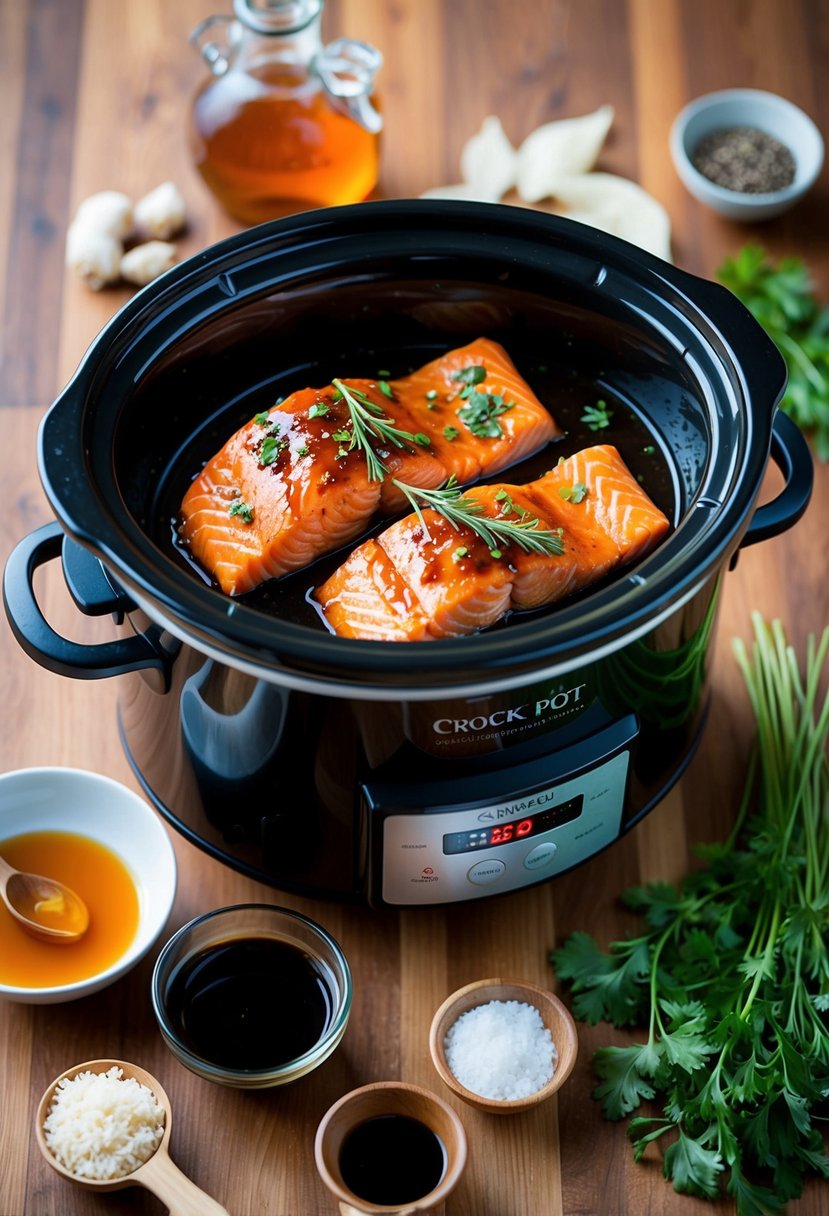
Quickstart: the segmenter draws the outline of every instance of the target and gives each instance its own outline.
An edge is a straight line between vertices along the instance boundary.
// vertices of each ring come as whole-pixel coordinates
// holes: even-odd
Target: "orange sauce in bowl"
[[[127,950],[135,937],[139,920],[139,901],[135,883],[126,866],[111,849],[84,836],[60,831],[39,831],[20,835],[0,842],[0,854],[15,868],[58,880],[73,889],[86,904],[90,915],[89,927],[80,941],[70,944],[37,941],[16,921],[0,902],[0,983],[27,988],[44,988],[74,983],[99,974],[115,963]]]

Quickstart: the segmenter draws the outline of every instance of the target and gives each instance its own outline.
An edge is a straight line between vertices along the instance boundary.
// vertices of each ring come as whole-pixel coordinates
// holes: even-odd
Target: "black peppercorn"
[[[696,145],[691,158],[694,167],[708,179],[718,185],[737,192],[754,194],[778,191],[790,185],[795,178],[795,162],[790,150],[779,141],[761,130],[749,127],[737,127],[712,131]]]

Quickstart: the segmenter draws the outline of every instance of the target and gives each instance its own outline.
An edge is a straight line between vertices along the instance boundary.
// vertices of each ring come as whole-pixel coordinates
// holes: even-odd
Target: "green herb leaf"
[[[259,446],[259,460],[260,464],[267,466],[273,463],[277,458],[288,446],[288,440],[285,438],[279,438],[273,434],[269,434],[263,438]]]
[[[238,516],[247,524],[252,523],[254,516],[253,508],[240,498],[236,498],[231,504],[229,508],[229,515],[233,517]]]
[[[794,257],[782,258],[775,263],[760,246],[750,244],[743,247],[735,258],[727,258],[716,271],[720,281],[742,301],[778,347],[786,363],[789,378],[780,406],[799,426],[810,432],[816,453],[822,461],[829,460],[829,308],[822,306],[816,294],[805,261]]]
[[[443,436],[449,441],[455,440],[460,433],[458,429],[450,425],[448,425],[443,428]]]
[[[782,1210],[788,1199],[800,1194],[807,1173],[829,1177],[829,1163],[816,1122],[829,1091],[829,1023],[829,770],[829,628],[807,644],[803,670],[778,621],[768,625],[755,614],[753,647],[735,641],[734,649],[756,719],[755,747],[737,820],[727,840],[698,850],[705,864],[692,870],[677,888],[661,883],[628,889],[623,899],[647,921],[642,935],[611,943],[606,953],[587,934],[575,933],[551,955],[560,978],[571,982],[575,1014],[593,1023],[603,1017],[619,1026],[642,1022],[648,1030],[646,1043],[599,1049],[593,1062],[606,1115],[612,1119],[630,1113],[643,1098],[660,1100],[663,1114],[654,1119],[635,1119],[630,1128],[636,1159],[666,1132],[677,1137],[664,1152],[664,1170],[678,1191],[717,1199],[724,1189],[735,1198],[738,1216],[758,1216]]]
[[[397,427],[391,418],[384,414],[383,409],[369,398],[364,391],[347,386],[341,379],[333,379],[332,383],[340,398],[344,400],[348,408],[351,420],[349,451],[356,449],[362,451],[365,457],[368,475],[371,481],[382,481],[389,468],[377,454],[374,445],[378,441],[385,444],[390,443],[400,449],[413,450],[411,446],[431,446],[429,436],[423,433],[414,434]]]
[[[316,402],[309,408],[308,415],[309,418],[325,418],[330,412],[330,406],[324,402]]]
[[[652,1099],[655,1094],[652,1082],[640,1072],[638,1060],[640,1051],[638,1044],[627,1047],[612,1047],[599,1048],[594,1055],[594,1071],[602,1083],[594,1089],[594,1098],[602,1102],[603,1112],[608,1119],[617,1120],[632,1112],[645,1099]]]
[[[514,402],[506,402],[502,396],[470,390],[466,398],[466,404],[457,411],[457,415],[473,435],[483,438],[499,438],[503,433],[501,425],[497,420],[499,416],[514,408]]]
[[[378,382],[378,386],[381,392],[387,397],[394,400],[394,392],[387,380],[381,379]]]
[[[268,426],[270,422],[270,416],[269,411],[262,411],[264,412],[257,413],[254,418],[254,422],[258,425],[263,426]]]
[[[581,503],[588,494],[587,486],[582,483],[575,483],[570,486],[564,486],[560,487],[558,492],[560,497],[575,504]]]
[[[674,1189],[679,1192],[712,1199],[717,1198],[719,1191],[719,1177],[724,1168],[723,1160],[718,1151],[707,1148],[698,1140],[692,1138],[680,1128],[677,1141],[666,1150],[664,1158],[664,1175],[673,1181]]]
[[[614,411],[610,408],[604,400],[598,400],[595,406],[588,405],[580,419],[591,431],[596,432],[608,428]]]
[[[470,365],[452,375],[453,380],[468,386],[472,385],[476,385],[482,382],[486,379],[487,372],[485,367],[480,365]]]

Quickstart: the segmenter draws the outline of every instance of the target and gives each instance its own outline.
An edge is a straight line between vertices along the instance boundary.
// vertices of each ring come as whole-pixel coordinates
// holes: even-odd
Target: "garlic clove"
[[[635,182],[610,174],[595,172],[560,179],[556,185],[553,209],[568,218],[574,219],[631,242],[666,261],[671,261],[671,224],[667,211],[656,199]]]
[[[136,285],[143,286],[174,265],[176,260],[176,250],[174,245],[157,240],[136,245],[120,258],[120,275],[126,280]]]
[[[76,220],[68,229],[66,243],[66,264],[94,291],[120,279],[123,248],[121,241],[110,233]]]
[[[186,223],[186,204],[180,192],[172,181],[166,181],[144,196],[135,204],[134,211],[135,226],[141,236],[165,240],[183,229]]]
[[[517,191],[523,202],[534,203],[556,194],[558,179],[587,173],[595,164],[613,120],[614,108],[605,104],[591,114],[547,123],[537,128],[526,137],[516,153],[515,182]]]
[[[83,200],[78,208],[73,224],[97,230],[122,241],[131,234],[134,224],[132,200],[126,194],[116,191],[103,191],[92,195]]]
[[[485,117],[478,133],[470,138],[462,148],[460,162],[463,181],[470,184],[477,192],[476,197],[489,201],[497,201],[515,184],[517,161],[516,152],[505,133],[498,117],[492,115]]]

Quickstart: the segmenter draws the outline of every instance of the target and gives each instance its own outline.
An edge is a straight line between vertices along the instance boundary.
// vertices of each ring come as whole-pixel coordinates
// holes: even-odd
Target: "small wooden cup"
[[[490,978],[468,984],[450,995],[435,1013],[430,1029],[429,1044],[433,1063],[440,1077],[453,1093],[470,1105],[488,1113],[507,1114],[525,1111],[545,1101],[563,1085],[574,1068],[578,1050],[578,1038],[574,1019],[562,1002],[551,992],[533,983],[500,978]],[[494,1001],[513,1000],[535,1006],[546,1028],[550,1030],[557,1054],[551,1079],[541,1089],[525,1097],[509,1100],[487,1098],[468,1089],[460,1083],[448,1066],[444,1046],[447,1033],[460,1016],[475,1007]]]
[[[369,1084],[345,1094],[325,1114],[317,1130],[315,1142],[315,1160],[321,1179],[338,1202],[341,1216],[362,1216],[367,1213],[388,1216],[414,1216],[433,1211],[444,1202],[459,1180],[466,1164],[467,1142],[463,1126],[457,1114],[447,1103],[427,1089],[403,1082],[388,1081]],[[446,1157],[445,1169],[439,1184],[422,1197],[400,1204],[378,1204],[356,1195],[344,1181],[340,1164],[342,1149],[347,1136],[354,1128],[370,1119],[386,1115],[402,1115],[418,1121],[431,1130],[443,1143]]]

